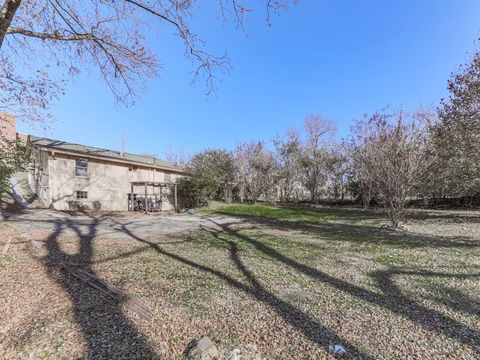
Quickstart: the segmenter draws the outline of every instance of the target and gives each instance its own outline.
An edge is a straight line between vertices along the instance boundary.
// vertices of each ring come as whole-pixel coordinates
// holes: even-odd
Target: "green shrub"
[[[233,181],[234,166],[232,156],[229,152],[221,150],[206,150],[200,153],[197,153],[186,167],[186,175],[178,181],[178,199],[180,208],[192,208],[207,205],[208,200],[228,200],[231,196],[231,185]]]

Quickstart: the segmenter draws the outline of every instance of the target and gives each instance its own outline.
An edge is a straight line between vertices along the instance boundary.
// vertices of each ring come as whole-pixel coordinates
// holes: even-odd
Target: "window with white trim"
[[[87,177],[88,175],[88,159],[83,158],[80,158],[76,159],[76,167],[75,174],[76,176],[80,176]]]

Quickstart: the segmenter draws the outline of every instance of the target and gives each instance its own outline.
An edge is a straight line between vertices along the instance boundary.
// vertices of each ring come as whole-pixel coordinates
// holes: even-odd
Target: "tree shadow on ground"
[[[396,269],[375,272],[369,275],[376,281],[378,287],[382,292],[381,294],[371,291],[334,277],[315,268],[306,265],[283,254],[269,246],[251,237],[241,233],[228,224],[223,224],[210,219],[215,226],[236,239],[254,246],[258,251],[303,274],[363,301],[388,310],[408,319],[426,329],[448,337],[470,347],[479,354],[480,332],[433,309],[429,309],[406,296],[393,281],[393,276],[401,274],[428,277],[435,276],[457,278],[480,278],[480,273],[469,273],[463,274],[441,273],[426,271],[403,271]]]
[[[395,246],[414,248],[422,247],[443,248],[480,248],[480,241],[473,238],[462,236],[444,237],[424,235],[420,235],[399,230],[397,231],[386,228],[346,223],[340,223],[320,221],[287,220],[268,218],[244,216],[237,216],[251,224],[270,227],[274,229],[289,231],[294,230],[309,235],[318,235],[332,240],[352,243],[357,244],[365,244]],[[202,216],[203,219],[214,219],[214,217]]]
[[[366,359],[372,357],[345,339],[340,337],[313,317],[281,299],[260,283],[253,272],[245,266],[239,254],[238,245],[241,242],[249,244],[266,256],[315,280],[324,283],[357,299],[388,310],[417,324],[425,329],[453,339],[479,352],[480,335],[478,331],[433,309],[428,308],[405,295],[394,282],[394,277],[398,275],[432,276],[437,277],[478,278],[480,274],[473,273],[457,274],[423,271],[413,272],[394,268],[369,274],[375,281],[381,293],[368,290],[332,276],[295,260],[254,238],[241,233],[236,227],[237,223],[220,223],[213,218],[203,217],[213,225],[202,229],[225,244],[233,264],[247,282],[242,282],[231,276],[210,266],[201,264],[165,249],[159,243],[137,236],[127,223],[117,223],[115,230],[125,233],[133,240],[146,245],[158,253],[182,264],[210,274],[268,306],[292,326],[302,332],[304,336],[322,347],[335,343],[341,343],[347,347],[349,355]],[[102,220],[95,218],[89,226],[87,232],[81,230],[77,223],[71,220],[55,220],[55,230],[49,237],[47,243],[48,255],[43,259],[50,275],[70,296],[75,312],[75,320],[80,326],[88,345],[87,358],[117,358],[119,353],[129,358],[157,358],[146,340],[121,312],[121,303],[113,303],[70,276],[64,267],[65,263],[78,265],[93,274],[93,241],[96,236],[96,228]],[[284,229],[289,229],[297,225],[310,232],[332,240],[357,241],[366,230],[359,226],[329,223],[316,223],[310,222],[295,225],[296,222],[267,219],[249,219],[248,222]],[[434,238],[420,237],[409,244],[413,246],[469,247],[478,246],[478,242],[462,239],[450,245],[446,240],[439,241]],[[59,240],[62,233],[68,229],[74,230],[80,240],[80,249],[77,254],[71,255],[61,250]],[[383,234],[389,244],[396,245],[404,244],[404,240],[396,238],[396,235]],[[117,256],[117,258],[126,257],[145,250],[143,248]],[[348,237],[349,231],[356,231],[356,238]],[[364,240],[368,242],[380,241],[376,238]],[[336,228],[348,226],[345,229]]]
[[[448,307],[455,311],[471,315],[476,316],[480,319],[480,301],[454,288],[449,287],[442,285],[437,284],[434,288],[430,289],[430,294],[424,298],[431,300]]]
[[[158,252],[182,263],[212,274],[227,282],[232,286],[241,290],[274,308],[276,312],[304,333],[308,338],[322,346],[331,342],[335,338],[330,330],[323,328],[322,332],[328,331],[320,340],[317,333],[310,333],[311,326],[302,326],[313,322],[317,330],[321,325],[314,319],[285,303],[259,284],[252,272],[245,267],[238,255],[238,248],[235,242],[221,236],[227,234],[238,242],[248,243],[265,255],[303,274],[363,301],[388,310],[413,322],[428,330],[446,336],[472,348],[475,352],[479,353],[480,332],[434,309],[428,308],[405,295],[394,282],[393,278],[398,275],[410,276],[455,278],[459,279],[480,278],[480,273],[470,273],[458,274],[443,272],[400,270],[394,267],[386,271],[380,271],[369,274],[375,281],[381,293],[368,290],[332,276],[289,257],[250,236],[245,235],[238,230],[238,223],[222,223],[215,221],[215,218],[201,217],[212,223],[212,227],[204,227],[203,230],[229,245],[232,260],[236,267],[249,281],[248,285],[243,284],[219,271],[162,249],[160,245],[135,236],[128,228],[128,224],[123,224],[121,229],[135,239],[152,247]],[[332,240],[339,240],[339,234],[353,232],[359,233],[372,231],[355,225],[301,222],[283,221],[261,218],[250,218],[249,222],[287,229],[297,226]],[[402,237],[397,239],[398,234],[386,232],[381,242],[391,245],[406,245],[413,247],[450,247],[468,248],[480,246],[477,240],[461,238],[440,240],[434,237],[415,236],[409,240]],[[344,238],[340,236],[340,240],[353,241],[357,242],[358,238],[352,239],[350,235]],[[365,356],[360,350],[353,348],[353,352]],[[367,239],[366,242],[378,242],[380,239]],[[339,341],[350,346],[348,342],[337,337]],[[295,319],[301,319],[298,323]]]
[[[480,223],[480,212],[478,209],[474,210],[447,210],[445,211],[433,210],[407,209],[406,216],[406,220],[424,220],[441,221],[442,224],[459,223]]]
[[[205,228],[203,230],[224,241],[229,247],[230,258],[237,269],[247,280],[246,284],[212,267],[200,264],[192,260],[166,250],[161,247],[159,243],[152,242],[135,235],[130,229],[129,231],[127,224],[121,224],[121,229],[132,238],[147,245],[158,253],[181,263],[214,276],[225,282],[232,287],[243,292],[268,306],[292,326],[301,332],[309,339],[317,344],[327,350],[329,345],[341,343],[349,349],[349,356],[353,358],[372,359],[372,357],[353,345],[346,339],[339,337],[335,332],[323,325],[312,316],[304,312],[278,297],[262,285],[256,278],[253,272],[247,268],[239,256],[237,245],[235,242],[222,237],[221,233]]]
[[[96,234],[96,228],[102,220],[94,217],[86,232],[82,232],[79,226],[73,220],[54,220],[55,229],[48,237],[46,243],[47,254],[42,260],[47,270],[47,274],[58,284],[63,288],[70,298],[73,306],[75,321],[80,327],[87,346],[87,353],[81,358],[92,359],[112,359],[116,358],[137,359],[152,359],[159,358],[150,347],[144,337],[125,316],[122,311],[122,301],[118,301],[102,296],[102,294],[74,276],[68,270],[68,266],[77,266],[95,276],[95,272],[92,268],[93,250],[93,244]],[[75,254],[71,255],[62,250],[59,240],[62,234],[67,228],[74,231],[79,242],[79,251]]]
[[[255,215],[255,208],[251,208],[247,206],[238,208],[232,208],[223,208],[221,207],[212,211],[212,215],[236,216],[238,217],[282,219],[295,218],[301,216],[313,218],[318,217],[318,220],[329,218],[354,220],[359,221],[373,218],[380,218],[385,216],[384,212],[379,211],[379,209],[364,209],[353,207],[336,207],[332,206],[310,207],[300,206],[296,207],[292,206],[273,206],[273,210],[278,209],[278,213],[274,211],[272,213],[268,214],[264,207],[259,208],[259,213]],[[283,212],[282,210],[286,210],[288,212]]]
[[[436,209],[409,206],[405,208],[405,220],[440,220],[445,223],[480,222],[480,208],[448,209]],[[374,218],[388,220],[386,209],[381,207],[371,207],[367,209],[351,206],[325,206],[317,208],[298,208],[286,207],[298,210],[314,211],[320,214],[322,213],[329,214],[337,218],[356,221],[370,219]],[[225,212],[228,213],[228,208]]]

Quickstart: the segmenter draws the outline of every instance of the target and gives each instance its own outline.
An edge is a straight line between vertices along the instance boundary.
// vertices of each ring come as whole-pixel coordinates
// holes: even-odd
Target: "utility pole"
[[[122,134],[121,149],[121,156],[123,157],[125,153],[125,134],[124,130],[122,130]]]

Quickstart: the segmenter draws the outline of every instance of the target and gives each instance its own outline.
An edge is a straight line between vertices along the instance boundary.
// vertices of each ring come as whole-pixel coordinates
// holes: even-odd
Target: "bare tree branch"
[[[192,32],[190,23],[195,5],[195,1],[172,0],[3,0],[0,9],[0,56],[4,66],[0,68],[0,103],[11,103],[14,98],[18,98],[18,112],[36,114],[31,117],[40,118],[40,112],[45,113],[51,100],[59,96],[68,80],[85,69],[96,69],[118,102],[132,103],[139,91],[145,87],[146,79],[157,75],[161,65],[157,56],[150,51],[145,36],[152,25],[163,23],[170,25],[185,47],[185,56],[192,61],[193,71],[192,84],[205,79],[208,94],[215,91],[220,74],[229,72],[230,61],[227,55],[213,55],[206,48],[206,44]],[[38,99],[34,102],[32,93],[22,100],[22,86],[13,80],[17,78],[38,85],[36,70],[32,68],[32,63],[41,71],[55,64],[66,72],[64,76],[49,78],[47,90],[35,92]],[[243,24],[245,14],[251,11],[241,0],[218,0],[223,14],[230,13],[237,24]],[[268,11],[277,10],[296,0],[277,0],[264,3]],[[42,104],[41,110],[32,106],[33,104]],[[48,73],[41,77],[46,82]],[[32,69],[30,74],[23,69]]]

